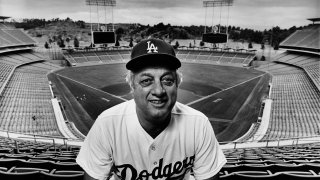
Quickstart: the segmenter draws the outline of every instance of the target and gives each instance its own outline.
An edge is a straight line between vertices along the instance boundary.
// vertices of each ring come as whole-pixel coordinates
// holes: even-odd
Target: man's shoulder
[[[118,116],[124,116],[128,114],[128,115],[134,113],[135,113],[135,104],[133,100],[128,100],[130,101],[123,102],[112,107],[103,111],[99,116],[98,119],[105,118],[103,117]]]
[[[205,115],[201,112],[191,107],[178,102],[177,101],[172,111],[173,114],[180,115],[193,116],[197,116],[201,118],[207,119],[207,116]]]

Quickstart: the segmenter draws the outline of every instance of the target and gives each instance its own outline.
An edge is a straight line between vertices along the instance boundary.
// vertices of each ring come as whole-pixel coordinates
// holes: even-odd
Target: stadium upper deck
[[[320,52],[320,24],[313,24],[315,25],[310,25],[310,26],[301,30],[298,30],[291,35],[282,42],[281,42],[279,47],[282,48],[296,50],[314,52],[319,54]]]
[[[0,23],[0,50],[1,50],[14,47],[34,47],[37,42],[28,35],[21,30],[22,29],[17,29],[13,27]]]

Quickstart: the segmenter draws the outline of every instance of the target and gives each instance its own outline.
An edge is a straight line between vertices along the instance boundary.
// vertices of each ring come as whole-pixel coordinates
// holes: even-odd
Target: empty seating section
[[[1,88],[3,84],[7,79],[14,66],[9,64],[3,63],[0,61],[0,88]]]
[[[122,61],[122,58],[119,52],[117,51],[106,51],[106,52],[109,56],[111,60],[116,61]]]
[[[2,23],[0,23],[0,29],[10,29],[9,25]]]
[[[284,64],[274,63],[276,62],[273,62],[266,64],[259,67],[256,69],[268,72],[273,75],[277,75],[284,74],[293,73],[297,72],[297,73],[301,72],[301,70],[295,67]]]
[[[3,44],[3,47],[8,46],[19,45],[23,43],[16,38],[12,36],[4,31],[0,29],[0,35],[1,39],[0,40],[3,42],[0,44]]]
[[[178,50],[176,53],[177,58],[181,60],[181,61],[185,61],[187,56],[189,53],[188,51],[182,50]]]
[[[241,67],[245,64],[249,64],[252,60],[254,56],[254,54],[244,53],[240,52],[216,51],[211,51],[191,50],[184,50],[178,49],[176,55],[181,61],[190,61],[197,62],[202,63],[200,62],[211,63],[215,63],[219,64],[237,66]]]
[[[102,55],[98,57],[104,62],[110,62],[111,60],[110,56],[106,55]]]
[[[103,51],[82,51],[74,52],[68,53],[70,52],[64,52],[64,56],[69,62],[74,63],[79,63],[90,62],[107,63],[123,61],[128,61],[130,58],[130,51],[128,50],[105,50]]]
[[[15,53],[15,52],[3,54],[0,57],[0,62],[7,63],[5,64],[17,65],[21,65],[27,63],[33,62],[41,60],[45,60],[45,58],[40,55],[40,54],[32,52],[26,51],[28,52],[23,52]]]
[[[302,68],[307,72],[309,76],[312,80],[318,89],[320,90],[320,57],[316,55],[309,55],[293,53],[283,53],[284,55],[280,57],[275,59],[275,61],[277,61],[281,62],[298,66]]]
[[[95,53],[96,52],[86,52],[88,53],[84,53],[83,52],[84,58],[85,56],[88,61],[92,61],[95,62],[93,61],[101,62],[99,58]]]
[[[289,36],[288,40],[287,38],[284,42],[281,43],[283,44],[290,45],[294,45],[300,40],[304,38],[309,35],[310,32],[308,31],[302,30],[298,30],[290,36]]]
[[[232,58],[228,57],[221,57],[219,60],[219,62],[224,64],[229,63],[231,62]]]
[[[281,43],[280,46],[284,46],[301,47],[307,48],[320,49],[320,43],[319,45],[320,37],[320,25],[318,24],[317,24],[310,27],[302,29],[303,30],[298,30],[295,32]]]
[[[288,179],[288,177],[294,177],[303,180],[309,178],[320,179],[320,169],[319,161],[320,153],[320,145],[316,143],[311,144],[299,145],[294,146],[272,147],[249,148],[223,149],[227,162],[222,168],[218,174],[221,179],[255,179],[268,178],[273,180]],[[16,140],[2,137],[0,139],[0,177],[12,177],[20,173],[26,179],[30,177],[38,179],[48,179],[53,176],[68,179],[82,179],[84,174],[83,170],[75,161],[81,147],[62,145],[54,145],[50,143],[42,143],[31,141]]]
[[[122,50],[118,52],[121,54],[119,55],[121,55],[123,60],[127,61],[130,60],[131,51],[127,50]]]
[[[271,112],[270,122],[267,133],[263,140],[284,138],[300,137],[304,137],[318,135],[320,131],[320,121],[319,117],[320,111],[320,94],[308,77],[308,76],[303,70],[296,67],[284,64],[271,63],[271,64],[260,67],[260,69],[267,71],[273,75],[271,94],[271,99],[273,100]]]
[[[234,52],[214,51],[192,50],[185,50],[179,49],[176,51],[176,55],[181,61],[205,63],[210,63],[214,62],[218,64],[237,66],[241,67],[245,64],[249,64],[252,60],[254,56],[254,54],[239,52]],[[131,54],[130,50],[105,50],[101,51],[79,51],[68,53],[70,52],[64,52],[64,57],[71,63],[97,62],[110,63],[126,61],[130,60],[130,54]]]
[[[78,63],[88,62],[87,58],[85,57],[74,57],[74,60]]]
[[[186,56],[186,61],[192,61],[196,60],[198,55],[196,54],[191,54],[191,53]]]
[[[227,150],[223,150],[225,155],[226,155],[227,161],[226,165],[221,169],[219,173],[220,179],[230,179],[234,180],[243,179],[268,179],[272,180],[283,179],[291,179],[295,177],[294,179],[298,179],[302,180],[310,178],[316,179],[320,179],[319,152],[319,144],[311,144],[309,145],[301,145],[294,147],[280,147],[258,148],[232,149]]]
[[[21,46],[19,45],[33,45],[37,43],[30,37],[25,33],[22,30],[13,28],[4,28],[0,27],[0,47]]]
[[[233,63],[244,64],[244,63],[246,59],[240,58],[234,57],[236,58],[233,58],[231,62]]]
[[[307,66],[304,68],[308,73],[311,79],[314,81],[320,91],[320,66],[318,62],[317,64],[313,65]]]
[[[45,180],[52,179],[83,179],[84,172],[82,168],[74,161],[79,151],[80,147],[61,145],[55,145],[48,143],[40,143],[32,141],[28,141],[16,140],[5,138],[0,138],[0,179],[18,179],[17,176],[20,176],[20,179],[41,179]]]
[[[94,61],[98,62],[101,62],[99,58],[100,57],[94,56],[87,56],[87,60],[90,61],[96,62]]]
[[[50,66],[44,63],[33,63],[35,64],[26,65],[16,68],[10,80],[6,86],[0,99],[0,129],[24,133],[46,135],[60,136],[56,122],[54,113],[51,102],[51,95],[46,74],[48,71],[56,68],[56,66]]]
[[[17,38],[24,43],[29,44],[35,44],[37,43],[26,34],[19,29],[4,29],[3,31],[7,33],[16,38]]]

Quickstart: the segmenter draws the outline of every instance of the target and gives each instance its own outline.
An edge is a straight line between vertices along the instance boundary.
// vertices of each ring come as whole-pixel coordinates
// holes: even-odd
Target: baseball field
[[[225,141],[233,139],[245,133],[249,128],[252,122],[256,120],[259,112],[251,111],[253,114],[247,119],[243,119],[239,125],[239,115],[244,110],[250,110],[253,93],[254,94],[255,104],[259,108],[262,98],[267,91],[268,78],[261,78],[265,76],[262,72],[250,69],[226,66],[219,66],[203,64],[184,63],[180,69],[183,75],[183,81],[179,88],[178,97],[178,101],[188,105],[199,110],[208,116],[218,139]],[[66,68],[47,75],[54,85],[53,89],[62,102],[64,111],[68,120],[73,121],[77,127],[83,134],[87,134],[94,121],[101,112],[119,103],[123,102],[132,98],[129,86],[125,83],[126,70],[124,64],[106,64],[100,65]],[[239,126],[243,126],[238,128],[240,131],[234,130],[234,137],[226,138],[224,134],[228,134],[225,130],[232,127],[235,122]]]

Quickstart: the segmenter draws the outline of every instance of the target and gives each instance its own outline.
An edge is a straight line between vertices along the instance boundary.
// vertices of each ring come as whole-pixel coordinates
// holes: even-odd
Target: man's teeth
[[[154,103],[155,104],[160,104],[164,101],[156,100],[151,100],[150,102]]]

